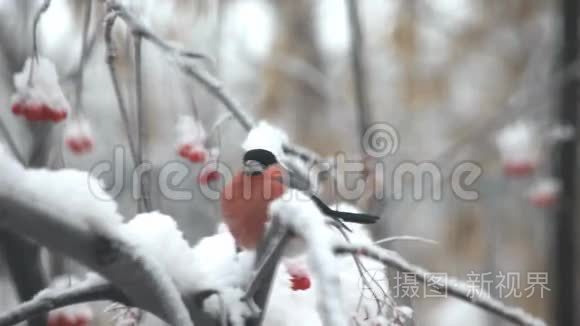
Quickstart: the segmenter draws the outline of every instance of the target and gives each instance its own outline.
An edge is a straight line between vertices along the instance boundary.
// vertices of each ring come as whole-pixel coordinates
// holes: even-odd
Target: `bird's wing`
[[[361,224],[372,224],[377,222],[380,218],[377,216],[361,213],[354,213],[337,211],[332,209],[327,205],[311,191],[309,182],[288,168],[281,167],[288,177],[285,183],[283,178],[278,179],[289,187],[295,189],[302,191],[309,195],[310,197],[324,214],[338,221],[341,226],[348,230],[350,230],[342,221]]]
[[[322,212],[326,215],[336,219],[340,219],[346,222],[362,224],[372,224],[377,222],[381,218],[369,214],[359,213],[354,213],[337,211],[332,209],[327,205],[319,198],[311,193],[310,197],[316,204]]]

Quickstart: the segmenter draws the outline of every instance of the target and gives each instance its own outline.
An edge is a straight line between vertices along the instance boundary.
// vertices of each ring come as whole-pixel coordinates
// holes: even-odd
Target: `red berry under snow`
[[[552,206],[558,203],[561,189],[560,181],[550,177],[545,177],[538,180],[531,188],[528,194],[528,199],[531,204],[536,207],[541,208],[547,208]]]
[[[191,144],[184,144],[180,146],[179,145],[178,152],[181,157],[182,157],[187,159],[189,155],[193,148]]]
[[[64,120],[67,116],[67,111],[60,109],[55,109],[45,104],[37,104],[27,103],[23,101],[18,101],[12,104],[11,110],[15,115],[19,115],[24,116],[27,120],[32,121],[49,121],[58,122]]]
[[[178,147],[178,152],[180,156],[194,163],[203,163],[207,160],[208,156],[206,150],[199,146],[195,146],[191,144],[184,144]]]
[[[207,185],[211,182],[219,180],[220,176],[219,172],[216,170],[204,170],[199,174],[198,178],[198,182],[203,185]]]
[[[301,290],[306,290],[310,288],[311,284],[310,278],[308,276],[302,275],[291,275],[291,279],[290,280],[292,284],[291,286],[292,290],[296,291]]]
[[[91,151],[93,147],[93,140],[88,137],[80,137],[76,138],[69,138],[65,140],[65,142],[70,151],[76,154],[81,154],[86,153]]]
[[[69,151],[77,155],[85,154],[89,152],[93,149],[94,145],[94,139],[92,135],[92,132],[89,121],[81,117],[72,120],[67,123],[64,130],[64,144],[68,147]]]
[[[11,109],[14,115],[19,115],[23,114],[24,108],[24,107],[23,103],[19,102],[15,102],[12,106]]]
[[[544,193],[546,194],[535,194],[531,196],[530,196],[529,200],[532,205],[539,208],[546,208],[551,207],[557,203],[558,201],[558,196],[554,194],[548,193]]]
[[[188,158],[191,162],[196,163],[204,163],[207,157],[206,152],[201,150],[194,150],[189,153]]]

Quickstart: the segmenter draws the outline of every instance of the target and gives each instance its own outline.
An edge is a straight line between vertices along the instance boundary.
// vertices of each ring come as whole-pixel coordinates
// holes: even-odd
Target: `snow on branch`
[[[378,261],[401,272],[410,273],[419,281],[439,292],[445,293],[481,308],[517,325],[528,326],[546,326],[545,322],[529,314],[520,308],[509,307],[500,301],[489,296],[476,291],[471,287],[458,280],[453,279],[444,281],[441,277],[435,276],[421,267],[412,264],[408,262],[396,252],[364,244],[359,244],[343,243],[335,245],[334,251],[339,254],[351,254],[368,257]]]
[[[143,252],[139,245],[119,231],[123,218],[117,213],[115,202],[100,188],[98,180],[91,177],[85,172],[70,169],[55,171],[40,169],[26,169],[6,153],[5,149],[0,147],[0,182],[3,186],[0,190],[0,225],[29,238],[51,249],[62,252],[91,268],[108,279],[125,293],[134,304],[155,314],[173,325],[192,325],[187,309],[181,299],[181,295],[160,263]]]
[[[343,306],[338,264],[334,255],[332,246],[334,238],[326,222],[326,218],[309,198],[301,192],[294,190],[289,190],[285,196],[291,197],[277,200],[270,205],[270,216],[279,218],[282,224],[288,226],[293,233],[298,235],[304,241],[309,263],[318,282],[318,305],[320,314],[325,325],[338,326],[348,326],[346,315]]]
[[[14,309],[0,315],[0,326],[10,326],[27,320],[37,315],[48,312],[51,310],[79,303],[104,300],[127,303],[129,302],[123,293],[113,285],[97,276],[92,275],[84,281],[69,288],[63,289],[47,289],[41,292],[32,299],[20,305]]]

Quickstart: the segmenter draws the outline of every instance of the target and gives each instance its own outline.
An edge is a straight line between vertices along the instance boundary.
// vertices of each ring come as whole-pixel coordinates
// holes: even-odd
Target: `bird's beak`
[[[260,163],[256,161],[252,160],[251,160],[244,162],[244,173],[247,175],[254,175],[263,173],[264,169],[264,166]]]

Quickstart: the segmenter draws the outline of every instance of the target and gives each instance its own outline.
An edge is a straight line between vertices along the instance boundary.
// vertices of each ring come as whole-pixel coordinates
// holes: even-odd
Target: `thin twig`
[[[438,245],[439,244],[437,241],[430,239],[416,236],[412,236],[405,235],[401,236],[394,236],[385,238],[378,240],[373,244],[377,245],[397,241],[414,241],[421,242],[434,245]]]
[[[137,124],[137,131],[138,129],[137,140],[138,144],[137,149],[137,166],[141,166],[144,162],[145,144],[145,132],[146,130],[145,115],[143,104],[143,84],[142,61],[142,36],[139,34],[134,34],[135,75],[135,90],[136,102]],[[147,179],[150,173],[149,171],[140,176],[140,190],[141,194],[140,203],[140,212],[144,211],[148,212],[152,210],[150,190]]]
[[[351,65],[355,91],[355,95],[358,111],[358,117],[359,131],[361,139],[371,122],[370,113],[370,107],[368,97],[366,93],[367,88],[366,83],[366,72],[364,62],[364,45],[361,24],[359,15],[358,0],[345,0],[348,8],[348,17],[350,25],[350,34],[351,42],[350,46],[351,56]]]
[[[41,7],[39,8],[34,17],[33,23],[32,34],[32,47],[33,57],[37,64],[39,59],[38,54],[38,38],[37,31],[40,20],[43,14],[47,11],[51,4],[51,0],[45,0]],[[33,62],[30,62],[30,68],[28,82],[28,86],[32,85],[32,81],[34,66]]]
[[[113,0],[109,0],[109,10],[116,12],[119,16],[129,27],[133,35],[139,35],[148,40],[161,49],[166,52],[169,52],[176,56],[192,59],[202,59],[213,65],[213,61],[206,55],[202,53],[194,52],[176,48],[172,46],[153,33],[147,28],[122,5]]]
[[[81,40],[81,55],[80,57],[78,73],[76,77],[77,79],[77,86],[75,90],[75,106],[76,112],[82,112],[83,108],[82,101],[82,94],[84,86],[84,73],[88,52],[88,33],[90,25],[92,12],[92,1],[87,1],[84,5],[86,6],[85,11],[83,27]]]
[[[43,14],[47,11],[50,6],[51,2],[51,0],[45,0],[41,7],[38,10],[35,15],[33,22],[33,29],[32,42],[33,40],[32,47],[33,55],[38,62],[38,37],[37,33],[38,25]]]
[[[105,25],[104,36],[107,49],[107,54],[106,61],[112,81],[120,113],[125,129],[126,135],[131,153],[134,164],[137,164],[138,158],[133,136],[132,138],[130,121],[125,101],[124,101],[120,85],[115,66],[116,50],[113,43],[112,36],[112,30],[118,14],[110,13],[105,17]]]
[[[181,70],[188,76],[199,82],[203,86],[222,103],[227,110],[235,117],[246,131],[251,130],[254,126],[253,119],[241,109],[235,101],[225,91],[219,82],[209,75],[196,70],[189,66],[184,65],[180,65]]]
[[[546,326],[545,322],[527,313],[520,308],[509,307],[500,301],[473,289],[474,288],[457,280],[451,279],[444,279],[429,272],[421,267],[409,263],[396,252],[372,246],[345,243],[336,245],[335,252],[339,254],[355,254],[362,255],[380,262],[399,271],[412,275],[419,281],[441,293],[448,294],[492,313],[506,320],[522,326]]]

